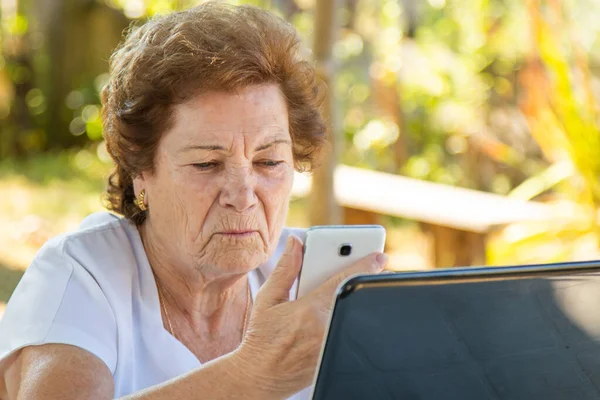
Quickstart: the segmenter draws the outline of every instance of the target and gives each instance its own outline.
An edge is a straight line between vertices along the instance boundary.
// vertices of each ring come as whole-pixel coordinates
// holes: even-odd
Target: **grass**
[[[103,209],[100,196],[104,187],[104,178],[110,170],[110,165],[103,163],[93,152],[93,148],[76,151],[41,155],[27,160],[3,160],[0,164],[0,202],[0,263],[14,269],[22,269],[28,264],[39,247],[51,237],[66,231],[75,229],[83,216]]]

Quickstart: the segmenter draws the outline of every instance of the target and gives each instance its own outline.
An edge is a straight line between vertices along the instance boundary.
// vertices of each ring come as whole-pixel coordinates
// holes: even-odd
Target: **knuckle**
[[[380,269],[380,265],[376,261],[372,259],[369,259],[362,263],[360,267],[360,272],[365,273],[372,273],[376,272]]]
[[[379,267],[380,265],[376,258],[372,257],[368,257],[365,263],[367,267],[371,269],[375,269]]]

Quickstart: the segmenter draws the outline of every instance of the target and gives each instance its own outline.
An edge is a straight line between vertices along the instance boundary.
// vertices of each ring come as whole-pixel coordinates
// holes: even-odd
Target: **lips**
[[[250,236],[258,232],[255,230],[244,230],[242,231],[231,231],[219,232],[218,234],[231,237],[238,237],[238,238]]]

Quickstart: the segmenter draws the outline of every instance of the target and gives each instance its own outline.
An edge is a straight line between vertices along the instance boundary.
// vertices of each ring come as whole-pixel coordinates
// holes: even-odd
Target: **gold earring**
[[[147,206],[144,201],[145,195],[145,189],[142,189],[139,194],[137,198],[137,199],[134,200],[135,205],[142,211],[146,211],[147,210]]]

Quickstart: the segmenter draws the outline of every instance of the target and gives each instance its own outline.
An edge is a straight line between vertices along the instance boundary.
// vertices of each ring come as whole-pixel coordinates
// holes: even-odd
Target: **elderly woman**
[[[301,232],[283,228],[295,169],[310,169],[325,137],[325,127],[318,111],[318,87],[313,67],[302,58],[298,35],[288,24],[257,8],[206,3],[198,8],[158,18],[132,31],[111,59],[111,78],[103,93],[105,135],[108,149],[117,166],[107,185],[110,209],[119,214],[99,213],[86,218],[78,231],[51,240],[41,249],[8,304],[0,328],[0,398],[5,399],[224,399],[259,399],[306,398],[315,369],[334,290],[342,280],[353,273],[376,273],[382,269],[387,256],[374,253],[300,300],[289,301],[302,260]]]

